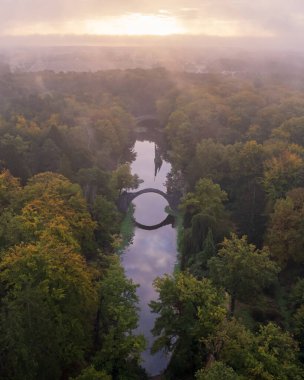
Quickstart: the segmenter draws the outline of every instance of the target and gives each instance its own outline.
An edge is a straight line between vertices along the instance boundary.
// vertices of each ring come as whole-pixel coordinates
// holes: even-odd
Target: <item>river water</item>
[[[176,240],[176,231],[170,224],[154,230],[145,230],[135,227],[133,242],[127,248],[122,256],[122,262],[127,276],[140,286],[138,290],[140,312],[139,317],[139,326],[136,332],[144,334],[148,344],[147,350],[142,355],[142,365],[150,375],[156,375],[162,372],[166,368],[168,361],[168,357],[163,353],[158,353],[151,356],[150,349],[154,339],[150,331],[153,327],[156,315],[152,314],[148,305],[152,299],[157,299],[157,295],[153,288],[152,282],[156,277],[161,276],[166,273],[172,274],[176,260],[177,255]],[[136,159],[132,164],[132,173],[138,175],[144,182],[139,186],[138,190],[146,188],[155,188],[166,192],[165,182],[166,176],[170,171],[171,167],[170,163],[163,161],[162,166],[155,177],[155,143],[147,141],[137,141],[134,146],[134,150],[137,154]],[[138,223],[151,226],[159,223],[166,218],[165,208],[168,204],[166,200],[160,195],[153,193],[147,193],[139,196],[132,201],[135,206],[135,210],[134,217]]]

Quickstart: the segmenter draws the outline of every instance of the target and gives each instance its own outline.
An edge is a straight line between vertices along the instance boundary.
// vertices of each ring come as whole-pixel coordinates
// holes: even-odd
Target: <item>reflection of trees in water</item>
[[[159,129],[155,128],[149,128],[143,127],[135,134],[136,141],[146,141],[153,142],[155,146],[155,155],[154,160],[155,166],[154,177],[156,177],[162,166],[163,162],[163,160],[166,160],[166,152],[167,148],[165,139],[163,131]]]
[[[140,127],[134,135],[134,145],[136,141],[147,141],[155,143],[155,156],[154,160],[155,166],[154,176],[156,177],[160,170],[162,166],[164,161],[170,162],[168,154],[168,147],[166,138],[164,132],[163,128],[156,124],[151,124],[141,123]],[[166,186],[167,190],[167,194],[179,193],[178,200],[185,189],[185,185],[183,177],[181,172],[173,169],[167,174]]]
[[[155,166],[155,170],[154,177],[156,177],[162,166],[163,162],[161,154],[161,151],[157,144],[155,142],[155,156],[154,160]]]
[[[164,129],[160,127],[157,125],[153,126],[149,126],[141,125],[134,134],[133,139],[134,137],[134,143],[135,145],[135,141],[147,141],[152,142],[156,144],[161,153],[161,156],[163,160],[169,161],[167,154],[168,149],[167,142],[164,132]]]

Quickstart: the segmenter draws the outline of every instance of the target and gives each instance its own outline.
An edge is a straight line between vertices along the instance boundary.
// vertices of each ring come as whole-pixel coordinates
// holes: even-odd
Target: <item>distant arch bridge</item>
[[[134,118],[136,124],[143,124],[147,122],[151,123],[151,122],[159,124],[159,118],[154,114],[144,114],[146,115],[142,115],[135,117]]]

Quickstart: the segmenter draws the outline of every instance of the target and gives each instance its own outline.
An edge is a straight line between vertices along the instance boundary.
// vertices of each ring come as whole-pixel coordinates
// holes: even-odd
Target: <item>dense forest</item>
[[[178,264],[174,273],[155,279],[154,285],[160,297],[150,303],[151,311],[157,314],[154,330],[155,340],[152,351],[166,350],[171,356],[164,380],[242,380],[296,380],[304,377],[304,81],[287,81],[285,74],[243,72],[238,75],[173,73],[160,68],[149,70],[118,70],[90,73],[56,73],[49,71],[34,73],[12,72],[3,64],[0,69],[0,376],[8,380],[103,380],[143,380],[148,378],[140,364],[140,354],[145,348],[144,337],[133,332],[138,323],[137,286],[124,274],[119,255],[125,240],[120,228],[123,218],[117,207],[117,199],[123,190],[136,188],[140,179],[131,173],[129,164],[134,158],[133,147],[138,129],[137,118],[152,114],[159,122],[157,131],[162,137],[161,149],[173,165],[166,187],[179,189],[183,195],[179,206],[178,249]]]

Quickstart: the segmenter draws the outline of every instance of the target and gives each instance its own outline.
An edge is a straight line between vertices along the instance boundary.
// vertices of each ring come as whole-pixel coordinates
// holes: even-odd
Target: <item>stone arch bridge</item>
[[[155,193],[160,195],[165,199],[166,199],[168,203],[170,208],[174,211],[177,211],[181,195],[179,192],[173,192],[168,194],[164,192],[161,190],[153,188],[147,188],[134,192],[130,192],[124,191],[120,196],[118,200],[118,207],[119,211],[124,212],[126,213],[132,201],[137,197],[143,194],[148,193]]]
[[[147,122],[155,122],[159,123],[159,121],[158,117],[154,114],[143,114],[145,115],[141,115],[134,118],[136,124],[139,124]]]
[[[118,200],[118,207],[119,211],[125,213],[127,212],[132,201],[137,197],[143,194],[148,193],[155,193],[161,195],[165,199],[166,199],[168,203],[171,210],[175,212],[178,210],[178,206],[180,201],[181,194],[178,192],[173,192],[168,194],[159,189],[151,188],[147,188],[134,192],[130,192],[124,191],[120,196]],[[168,224],[174,224],[175,219],[173,215],[168,215],[162,222],[156,225],[149,226],[140,224],[135,219],[135,225],[142,229],[149,230],[153,230],[159,228]]]

